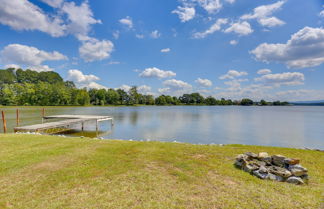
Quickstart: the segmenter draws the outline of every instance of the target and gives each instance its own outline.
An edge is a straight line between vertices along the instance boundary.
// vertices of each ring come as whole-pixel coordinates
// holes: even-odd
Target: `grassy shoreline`
[[[319,208],[323,202],[324,172],[324,156],[322,152],[289,148],[236,145],[215,146],[211,145],[196,145],[181,143],[127,141],[117,140],[101,140],[86,138],[66,138],[54,136],[23,135],[13,134],[0,134],[0,183],[2,187],[0,191],[0,208],[168,208]],[[271,154],[281,154],[291,157],[301,158],[301,164],[308,168],[311,179],[308,185],[298,186],[285,183],[260,180],[233,167],[233,161],[236,155],[247,151],[258,152],[265,151]]]

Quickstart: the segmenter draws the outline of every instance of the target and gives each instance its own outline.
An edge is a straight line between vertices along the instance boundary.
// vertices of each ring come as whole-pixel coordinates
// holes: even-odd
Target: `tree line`
[[[255,102],[247,98],[238,101],[227,100],[223,98],[219,100],[211,96],[205,97],[198,93],[184,94],[179,97],[167,95],[161,95],[156,97],[139,93],[136,86],[134,86],[128,91],[121,89],[91,89],[83,88],[79,90],[72,81],[64,81],[58,73],[50,71],[51,72],[38,72],[30,70],[14,69],[10,68],[5,70],[0,70],[0,105],[22,105],[26,106],[39,105],[43,106],[74,105],[242,105],[246,106],[253,105],[287,105],[290,103],[277,101],[273,102],[266,102],[264,99],[259,102]]]

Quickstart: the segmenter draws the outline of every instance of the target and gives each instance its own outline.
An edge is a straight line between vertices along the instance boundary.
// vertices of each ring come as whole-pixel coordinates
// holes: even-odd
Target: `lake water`
[[[249,107],[235,106],[141,106],[139,107],[54,107],[46,108],[46,115],[61,114],[82,114],[105,115],[113,116],[115,125],[111,127],[109,122],[102,122],[100,126],[100,137],[110,139],[174,141],[198,144],[243,144],[277,146],[288,147],[304,147],[324,149],[324,107],[291,106],[271,107],[261,107],[253,106]],[[41,108],[31,107],[20,108],[21,125],[35,124],[41,122]],[[5,110],[9,131],[12,132],[16,121],[16,108],[11,107],[9,108],[0,108],[1,110]],[[79,135],[86,134],[95,137],[94,124],[86,124],[87,133],[74,131],[70,135]],[[1,133],[3,131],[1,121]]]

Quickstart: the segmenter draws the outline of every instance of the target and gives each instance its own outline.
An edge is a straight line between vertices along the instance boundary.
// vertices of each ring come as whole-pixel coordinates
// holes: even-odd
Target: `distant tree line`
[[[161,95],[155,98],[153,95],[145,95],[138,92],[136,86],[132,87],[128,92],[122,89],[85,89],[87,88],[78,89],[72,81],[64,81],[58,73],[54,72],[38,72],[30,70],[14,69],[10,68],[5,70],[0,70],[0,105],[38,105],[47,106],[64,105],[242,105],[246,106],[253,105],[287,105],[290,103],[277,101],[273,102],[266,102],[264,99],[259,102],[255,102],[247,98],[237,101],[227,100],[223,98],[218,100],[211,96],[205,97],[198,93],[184,94],[182,96],[178,97],[166,95]]]

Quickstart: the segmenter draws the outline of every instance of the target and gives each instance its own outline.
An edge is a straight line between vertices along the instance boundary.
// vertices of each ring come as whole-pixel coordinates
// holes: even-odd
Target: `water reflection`
[[[324,149],[324,128],[322,127],[324,123],[324,107],[250,107],[228,106],[223,107],[219,106],[212,107],[180,106],[172,107],[142,106],[140,107],[88,107],[46,108],[46,115],[61,114],[79,114],[110,115],[114,117],[115,125],[113,128],[105,122],[100,123],[101,137],[119,139],[150,140],[177,141],[193,143],[201,143],[205,144],[214,143],[220,143],[225,144],[232,143],[295,147],[308,147]],[[21,125],[35,124],[41,122],[41,108],[32,108],[21,108],[20,112],[21,118]],[[0,108],[5,110],[8,124],[8,130],[11,132],[16,122],[15,108]],[[85,127],[86,133],[82,135],[94,136],[95,124],[88,123]],[[80,136],[82,133],[75,131],[66,133],[75,136]]]

